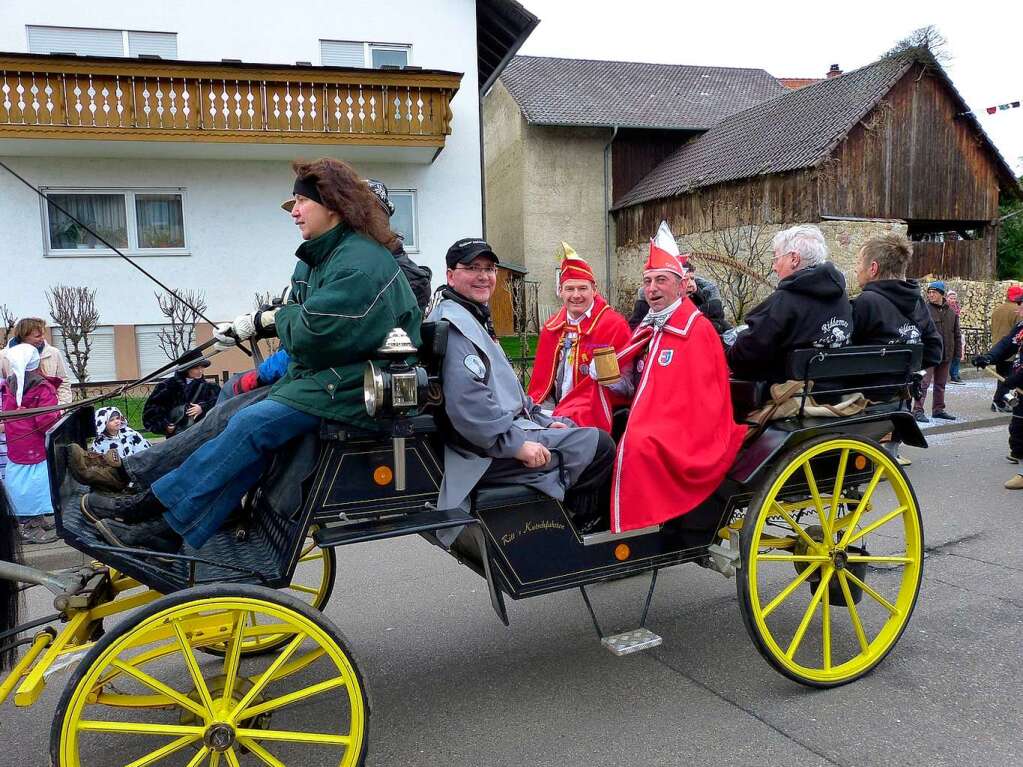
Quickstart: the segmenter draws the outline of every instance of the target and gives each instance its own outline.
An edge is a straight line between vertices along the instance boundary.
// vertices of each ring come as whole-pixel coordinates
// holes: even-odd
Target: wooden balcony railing
[[[333,143],[394,146],[442,146],[451,129],[451,102],[462,76],[450,72],[265,66],[261,65],[5,54],[0,53],[0,138],[60,138],[281,143]]]

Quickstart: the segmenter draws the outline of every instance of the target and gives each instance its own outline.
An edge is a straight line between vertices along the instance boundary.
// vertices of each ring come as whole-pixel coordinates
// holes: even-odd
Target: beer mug
[[[593,349],[593,354],[592,363],[595,369],[597,382],[602,385],[606,385],[613,384],[620,380],[621,376],[615,350],[612,346],[604,346]]]

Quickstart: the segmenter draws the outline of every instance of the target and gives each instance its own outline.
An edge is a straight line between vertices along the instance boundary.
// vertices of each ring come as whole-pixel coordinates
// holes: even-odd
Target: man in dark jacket
[[[219,384],[205,379],[204,370],[212,363],[194,350],[185,355],[171,377],[160,382],[145,401],[142,415],[143,425],[147,430],[170,437],[180,433],[203,418],[215,406],[220,390]]]
[[[225,344],[276,333],[291,359],[286,374],[271,388],[267,398],[236,411],[221,434],[202,445],[177,468],[155,481],[147,492],[128,496],[101,496],[91,492],[82,499],[82,511],[112,545],[138,546],[163,551],[175,551],[185,542],[195,549],[201,548],[260,477],[269,456],[296,437],[317,430],[322,417],[363,428],[375,426],[363,406],[362,377],[365,363],[373,359],[391,329],[402,328],[418,346],[421,316],[408,283],[385,245],[395,238],[374,195],[348,164],[330,158],[296,165],[292,217],[304,240],[298,249],[289,304],[241,316],[217,329],[217,338]]]
[[[778,233],[774,238],[772,267],[780,281],[775,291],[744,318],[748,328],[739,333],[734,344],[726,351],[729,365],[735,377],[777,383],[787,380],[785,368],[786,355],[792,350],[804,348],[838,348],[849,344],[852,333],[852,310],[847,296],[844,277],[827,259],[827,246],[821,231],[813,225],[799,225]]]
[[[912,252],[910,243],[905,237],[892,233],[869,238],[858,253],[856,276],[863,293],[852,301],[853,315],[853,344],[862,345],[923,344],[922,368],[932,368],[942,360],[943,344],[915,280],[906,280],[906,271]],[[870,398],[875,400],[879,397],[871,392]],[[888,381],[876,381],[879,385]],[[903,383],[893,379],[892,383]]]
[[[959,317],[945,300],[946,286],[943,281],[936,281],[929,284],[926,294],[928,306],[932,319],[943,344],[943,353],[940,361],[926,371],[921,388],[921,397],[914,401],[913,412],[917,421],[924,423],[930,422],[923,410],[928,390],[933,380],[934,388],[932,407],[932,418],[944,420],[956,420],[955,416],[946,411],[945,392],[952,360],[960,358],[962,351]]]
[[[991,322],[991,344],[995,345],[1002,339],[1014,328],[1018,321],[1018,311],[1023,302],[1023,287],[1014,284],[1007,289],[1006,300],[992,311]],[[998,381],[996,387],[991,406],[992,411],[1007,412],[1011,410],[1006,404],[1004,399],[1009,390],[1002,381]],[[996,372],[1004,378],[1011,373],[1011,363],[1007,361],[996,362]]]
[[[1008,370],[1003,382],[1007,393],[1018,388],[1023,388],[1023,302],[1017,306],[1016,319],[1018,323],[985,354],[974,357],[973,362],[979,369],[993,364],[1006,363]],[[1023,463],[1023,395],[1016,400],[1009,426],[1009,453],[1006,459],[1011,463],[1018,464]],[[1023,489],[1023,473],[1019,473],[1004,484],[1007,489]]]

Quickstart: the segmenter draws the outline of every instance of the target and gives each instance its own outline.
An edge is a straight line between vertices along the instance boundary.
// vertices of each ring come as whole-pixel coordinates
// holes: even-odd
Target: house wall
[[[134,3],[6,0],[0,32],[0,51],[27,52],[26,24],[176,32],[179,59],[219,61],[222,57],[269,63],[320,62],[319,39],[352,40],[412,44],[411,63],[426,68],[463,72],[462,86],[452,102],[453,132],[431,165],[363,160],[354,163],[359,173],[382,180],[391,188],[416,190],[419,247],[410,255],[433,270],[435,285],[443,282],[445,249],[458,238],[482,234],[482,204],[476,50],[475,2],[468,0],[402,0],[376,5],[348,1],[307,0],[300,8],[259,0],[242,5],[184,0],[174,4],[145,0]],[[138,256],[139,263],[174,289],[197,288],[206,291],[209,317],[219,322],[251,309],[255,291],[280,290],[290,278],[299,237],[290,219],[278,206],[290,194],[293,176],[288,162],[262,159],[224,160],[181,160],[162,157],[164,142],[153,141],[151,157],[136,159],[85,159],[50,156],[4,157],[5,161],[37,186],[185,188],[185,222],[189,256]],[[54,284],[95,286],[102,325],[162,324],[153,293],[157,286],[117,257],[44,257],[42,208],[36,195],[6,173],[0,173],[0,241],[5,243],[4,284],[21,288],[4,290],[0,298],[17,315],[48,316],[44,290]],[[117,330],[118,376],[132,376],[127,330]]]
[[[486,228],[485,236],[501,260],[507,263],[525,265],[525,234],[523,217],[525,164],[525,121],[517,105],[503,84],[498,80],[485,99],[483,109],[484,133]]]

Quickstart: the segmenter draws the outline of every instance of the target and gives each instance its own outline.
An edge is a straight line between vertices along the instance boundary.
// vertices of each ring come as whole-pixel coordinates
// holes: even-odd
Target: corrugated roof
[[[786,92],[785,88],[765,70],[757,69],[675,65],[526,56],[515,56],[500,77],[529,123],[552,125],[611,126],[662,129],[706,130],[728,116]]]
[[[700,187],[754,176],[785,172],[813,165],[827,156],[852,127],[869,112],[914,63],[910,56],[882,60],[835,78],[823,80],[795,90],[734,115],[685,145],[668,157],[619,200],[616,209],[654,199],[672,197]]]

